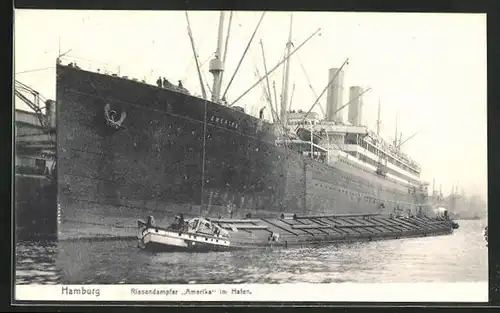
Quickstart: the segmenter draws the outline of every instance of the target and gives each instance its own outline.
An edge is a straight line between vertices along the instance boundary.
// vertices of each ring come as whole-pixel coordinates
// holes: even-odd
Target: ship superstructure
[[[421,185],[420,175],[421,171],[420,165],[399,150],[392,144],[389,143],[365,126],[358,126],[322,120],[318,119],[317,114],[309,114],[309,117],[304,119],[304,112],[293,112],[289,116],[290,126],[300,125],[303,130],[303,139],[309,141],[307,137],[313,135],[313,141],[322,146],[328,151],[328,161],[331,166],[334,159],[330,159],[331,156],[351,157],[356,159],[367,168],[380,175],[412,185]]]

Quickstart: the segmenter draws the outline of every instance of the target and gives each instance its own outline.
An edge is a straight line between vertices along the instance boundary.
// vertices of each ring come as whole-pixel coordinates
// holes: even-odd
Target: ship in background
[[[468,220],[476,220],[486,218],[487,214],[487,205],[485,201],[478,196],[474,195],[467,196],[462,188],[459,193],[459,185],[454,185],[450,194],[444,199],[447,206],[452,213],[455,219]]]
[[[458,184],[452,186],[450,194],[444,196],[441,185],[438,191],[435,187],[435,179],[433,181],[432,191],[428,201],[430,206],[435,210],[439,208],[446,208],[453,219],[466,220],[475,220],[482,219],[487,217],[487,203],[483,198],[477,195],[467,195],[463,189],[459,192]]]
[[[421,167],[401,151],[401,140],[389,143],[380,138],[379,127],[375,133],[361,124],[362,94],[367,91],[355,86],[350,87],[350,99],[346,105],[342,105],[344,63],[340,68],[330,69],[327,87],[327,114],[323,120],[313,113],[291,111],[289,107],[289,79],[290,57],[318,32],[318,30],[292,51],[291,26],[285,59],[259,79],[253,87],[260,84],[267,96],[266,106],[272,111],[273,122],[250,115],[242,108],[234,105],[241,97],[229,104],[221,93],[222,76],[226,56],[223,48],[225,12],[220,12],[216,57],[210,62],[210,71],[214,77],[211,100],[207,98],[198,60],[195,54],[202,96],[193,95],[183,87],[161,82],[157,86],[101,69],[90,70],[58,58],[56,67],[57,127],[57,195],[58,239],[135,236],[137,219],[153,214],[161,225],[176,214],[182,213],[186,216],[263,217],[289,213],[322,215],[348,213],[417,214],[428,211],[427,184],[420,179]],[[285,75],[281,103],[271,100],[271,89],[265,81],[270,73],[284,62]],[[339,111],[348,105],[349,109],[348,123],[339,119]]]

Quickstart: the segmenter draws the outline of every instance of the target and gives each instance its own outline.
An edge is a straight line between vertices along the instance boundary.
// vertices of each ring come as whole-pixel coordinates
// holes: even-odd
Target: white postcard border
[[[471,283],[401,283],[364,284],[346,283],[322,284],[205,284],[169,285],[127,285],[123,284],[115,285],[15,285],[15,299],[19,301],[123,301],[128,302],[135,301],[139,302],[146,301],[215,301],[219,302],[228,301],[271,302],[436,302],[456,302],[461,303],[472,302],[479,303],[488,302],[488,282],[475,282]]]

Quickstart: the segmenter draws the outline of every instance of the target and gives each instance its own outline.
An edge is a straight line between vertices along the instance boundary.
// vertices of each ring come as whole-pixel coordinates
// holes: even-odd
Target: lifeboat
[[[300,127],[296,132],[300,139],[306,141],[310,141],[311,139],[311,132],[310,130],[306,128]],[[313,133],[313,143],[315,144],[319,144],[319,143],[323,137],[318,133]]]

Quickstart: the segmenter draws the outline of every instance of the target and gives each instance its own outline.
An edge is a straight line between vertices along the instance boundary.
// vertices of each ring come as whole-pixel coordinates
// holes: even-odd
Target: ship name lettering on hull
[[[212,116],[209,120],[215,124],[221,125],[226,127],[230,127],[236,129],[240,128],[239,127],[239,124],[216,116]]]

